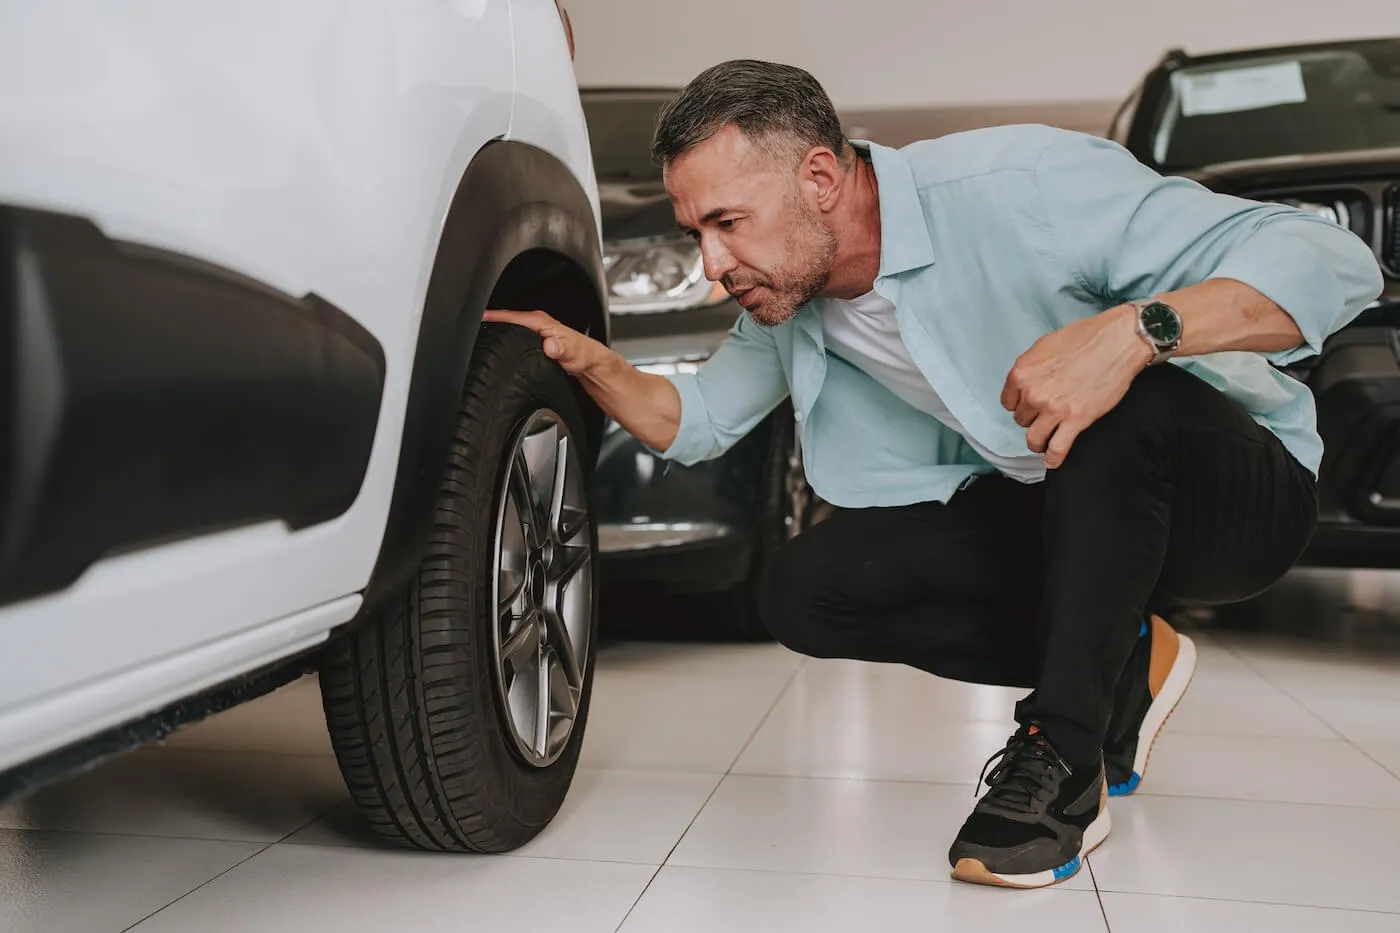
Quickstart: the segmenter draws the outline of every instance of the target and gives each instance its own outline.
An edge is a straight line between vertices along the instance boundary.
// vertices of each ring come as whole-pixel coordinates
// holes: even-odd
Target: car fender
[[[587,191],[564,163],[541,148],[520,141],[496,140],[484,147],[469,164],[449,204],[434,259],[417,336],[395,482],[379,554],[365,596],[364,615],[372,612],[403,585],[419,561],[432,530],[433,514],[455,424],[461,391],[486,307],[540,307],[606,343],[608,336],[598,224]]]

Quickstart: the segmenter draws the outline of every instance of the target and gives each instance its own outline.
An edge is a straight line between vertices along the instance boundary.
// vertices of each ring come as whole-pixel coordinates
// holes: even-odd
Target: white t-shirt
[[[827,349],[863,371],[913,407],[931,415],[966,438],[969,444],[1002,473],[1019,481],[1029,483],[1044,480],[1046,469],[1041,455],[1008,458],[989,451],[968,435],[914,363],[899,332],[894,304],[872,291],[852,300],[824,300],[821,306],[821,320]]]

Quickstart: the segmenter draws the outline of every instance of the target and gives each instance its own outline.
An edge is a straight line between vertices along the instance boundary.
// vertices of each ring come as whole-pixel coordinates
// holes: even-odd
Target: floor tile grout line
[[[286,840],[285,836],[275,840],[236,838],[213,836],[149,833],[103,829],[80,829],[64,827],[8,827],[0,826],[0,832],[29,833],[44,833],[85,836],[112,837],[127,839],[137,839],[188,842],[204,842],[250,846],[255,845],[274,845]],[[306,826],[299,826],[297,832]]]
[[[1108,917],[1107,912],[1102,893],[1099,887],[1096,874],[1094,870],[1091,857],[1086,857],[1085,862],[1090,874],[1091,881],[1093,882],[1093,890],[1105,923],[1106,933],[1112,933],[1111,924]]]
[[[715,864],[699,865],[670,863],[668,858],[668,862],[658,867],[687,871],[755,874],[760,875],[787,875],[808,878],[827,878],[898,882],[902,883],[950,885],[957,888],[978,887],[955,879],[950,874],[925,876],[875,874],[868,872],[821,870],[794,868],[771,868],[748,866],[726,866]],[[1094,894],[1094,888],[1068,887],[1068,879],[1052,887],[1054,891],[1076,894]]]
[[[1140,799],[1167,800],[1194,800],[1260,804],[1268,806],[1309,807],[1324,807],[1332,809],[1378,811],[1389,813],[1400,813],[1400,805],[1390,806],[1374,804],[1352,804],[1294,800],[1274,800],[1240,796],[1199,794],[1172,794],[1146,789],[1137,792],[1134,796]],[[724,777],[840,783],[855,783],[915,786],[941,788],[965,788],[982,786],[966,781],[944,781],[832,775],[803,775],[741,771],[726,773]],[[1350,744],[1343,741],[1319,740],[1334,744]]]
[[[734,766],[742,756],[769,718],[807,664],[807,658],[804,659],[795,667],[758,724],[735,756],[683,830],[677,835],[676,840],[672,845],[616,928],[615,933],[620,933],[663,869],[669,864],[670,860],[703,812],[711,802],[724,782],[730,775]]]
[[[656,866],[647,882],[632,903],[614,931],[614,933],[619,933],[627,923],[641,901],[646,895],[652,885],[665,865],[663,861],[663,864]]]
[[[652,858],[631,859],[611,857],[557,855],[547,855],[516,850],[507,852],[492,853],[489,857],[493,859],[620,865],[635,867],[657,867]],[[319,842],[299,842],[284,838],[268,846],[283,845],[298,849],[393,855],[411,851],[390,846],[384,846],[369,842],[363,845]]]
[[[1363,746],[1349,739],[1346,742],[1363,755],[1374,762],[1380,767],[1400,781],[1400,767],[1393,768],[1388,765],[1372,754]]]
[[[245,864],[263,854],[324,817],[330,810],[298,826],[278,839],[268,843],[239,861],[147,915],[124,929],[120,933],[128,933],[165,910],[182,901]]]
[[[1266,670],[1257,665],[1244,651],[1232,645],[1217,641],[1216,645],[1236,659],[1254,674],[1286,696],[1309,715],[1343,741],[1350,741],[1335,726],[1309,707],[1306,702],[1285,685],[1270,677]]]
[[[771,718],[774,712],[791,689],[801,673],[807,666],[807,658],[802,661],[790,674],[765,713],[734,757],[726,768],[724,774],[725,778],[732,776],[734,767],[741,759],[763,728]]]
[[[1177,900],[1202,901],[1294,909],[1330,911],[1400,917],[1400,910],[1393,911],[1367,908],[1307,903],[1271,901],[1246,898],[1180,894],[1108,888],[1101,890],[1100,894],[1129,897],[1160,898]]]
[[[626,924],[659,875],[662,869],[667,866],[671,857],[699,818],[700,815],[713,799],[726,776],[721,775],[685,827],[677,836],[675,841],[652,873],[650,877],[616,928],[614,933],[619,933]]]
[[[267,850],[278,843],[274,842],[266,845],[188,891],[142,918],[135,923],[123,929],[120,933],[128,933],[167,909],[202,889],[209,884],[219,879],[267,851]]]

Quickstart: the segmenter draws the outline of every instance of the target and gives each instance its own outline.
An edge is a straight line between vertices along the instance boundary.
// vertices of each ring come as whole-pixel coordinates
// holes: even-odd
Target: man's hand
[[[520,325],[542,336],[544,353],[559,364],[566,373],[578,379],[579,383],[604,412],[625,430],[655,450],[666,450],[674,440],[680,427],[681,399],[676,389],[665,377],[640,371],[608,346],[559,322],[542,311],[487,310],[482,317],[485,321]]]
[[[483,315],[483,321],[516,324],[534,331],[543,338],[543,349],[546,355],[558,362],[564,370],[572,376],[583,376],[603,361],[609,352],[603,344],[557,321],[543,311],[524,311],[486,310]]]
[[[1033,451],[1045,454],[1045,465],[1052,470],[1062,465],[1078,434],[1114,407],[1122,399],[1135,377],[1152,361],[1152,350],[1137,332],[1134,308],[1127,304],[1080,320],[1041,338],[1016,360],[1007,378],[1000,398],[1004,408],[1015,413],[1016,422],[1027,429],[1027,445]]]

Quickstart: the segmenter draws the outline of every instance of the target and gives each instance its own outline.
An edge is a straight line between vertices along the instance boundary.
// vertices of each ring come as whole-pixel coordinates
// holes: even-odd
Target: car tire
[[[755,523],[752,533],[752,555],[746,576],[736,585],[715,595],[710,613],[721,636],[731,640],[756,642],[774,640],[763,621],[758,606],[758,592],[769,562],[778,548],[817,521],[823,506],[807,484],[802,465],[800,442],[790,402],[785,401],[772,415],[772,425],[757,497]]]
[[[598,590],[597,528],[592,503],[592,461],[585,424],[568,378],[542,351],[539,338],[521,327],[485,324],[474,351],[437,503],[431,540],[413,578],[386,606],[331,646],[320,670],[325,717],[339,764],[355,803],[381,837],[409,847],[439,851],[496,853],[514,850],[534,838],[555,816],[572,782],[587,721],[597,640]]]

